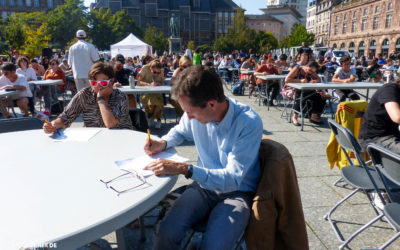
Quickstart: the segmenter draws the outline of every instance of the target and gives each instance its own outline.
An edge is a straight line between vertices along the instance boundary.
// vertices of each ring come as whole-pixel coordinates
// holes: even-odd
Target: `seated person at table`
[[[44,67],[40,64],[38,62],[36,59],[31,59],[30,62],[30,67],[34,69],[35,73],[38,78],[39,81],[43,75],[44,75],[45,71]]]
[[[339,66],[340,66],[335,57],[333,57],[329,62],[327,65],[327,71],[330,73],[334,73]]]
[[[28,98],[32,97],[32,93],[24,76],[16,73],[16,65],[12,63],[4,63],[1,67],[2,71],[2,75],[0,78],[0,90],[11,89],[15,89],[21,91],[16,94],[2,100],[4,106],[10,107],[13,105],[17,105],[20,109],[25,117],[29,117],[28,106],[28,102],[29,104]],[[7,109],[2,110],[4,116],[7,118],[12,118],[11,114],[9,113]]]
[[[259,84],[267,84],[266,87],[266,91],[269,101],[269,105],[273,107],[273,99],[277,99],[276,98],[279,93],[279,81],[275,80],[268,80],[268,81],[258,78],[256,83]],[[257,68],[256,72],[253,74],[256,76],[275,75],[279,75],[279,72],[277,68],[274,64],[274,60],[272,58],[268,58],[267,60],[267,64],[264,64]]]
[[[118,54],[115,58],[114,70],[115,72],[114,87],[129,86],[129,79],[130,75],[134,72],[126,68],[124,68],[125,60],[123,56],[124,55]],[[128,94],[129,106],[131,108],[136,108],[137,105],[136,102],[135,96],[132,94]]]
[[[187,56],[182,56],[179,61],[179,67],[175,70],[171,79],[171,86],[173,86],[178,78],[179,74],[185,69],[192,66],[192,60]],[[177,101],[172,98],[170,98],[170,102],[173,107],[174,107],[177,114],[179,118],[180,120],[180,118],[183,114],[184,113],[180,105]]]
[[[367,143],[376,143],[400,155],[400,133],[399,129],[400,121],[400,83],[398,80],[397,83],[391,83],[385,84],[377,90],[371,99],[366,112],[363,117],[359,135],[359,141],[363,151],[366,151]]]
[[[393,60],[389,58],[388,60],[387,58],[387,62],[386,64],[382,66],[382,68],[384,71],[384,76],[386,79],[386,83],[389,83],[389,81],[395,79],[393,78],[394,74],[395,68],[393,64]]]
[[[89,77],[91,86],[81,89],[72,99],[59,117],[50,123],[44,123],[43,128],[46,133],[53,133],[57,129],[61,129],[70,126],[74,120],[82,114],[84,125],[86,127],[103,127],[110,128],[133,129],[132,122],[129,115],[128,99],[124,93],[117,89],[113,88],[112,80],[114,76],[114,71],[112,65],[101,62],[95,62],[89,70]]]
[[[155,126],[156,130],[161,128],[161,119],[163,112],[164,106],[162,96],[161,94],[145,94],[141,96],[141,102],[145,109],[145,111],[148,121],[149,127],[156,118],[157,120]],[[165,79],[163,73],[162,66],[159,60],[153,60],[148,64],[142,67],[141,71],[138,75],[138,86],[159,86],[163,85]]]
[[[146,139],[144,149],[147,154],[155,154],[180,144],[185,140],[194,141],[199,155],[197,165],[192,165],[161,159],[152,162],[146,168],[152,170],[155,175],[177,175],[181,174],[194,181],[176,201],[156,229],[153,249],[177,249],[185,236],[186,232],[202,221],[207,220],[207,228],[200,245],[200,249],[232,249],[235,243],[245,229],[248,223],[252,201],[260,174],[258,155],[262,133],[262,122],[259,116],[249,107],[225,96],[221,80],[216,73],[202,66],[192,66],[181,73],[178,80],[172,88],[172,95],[181,105],[185,112],[180,122],[158,141]]]
[[[378,60],[377,63],[379,66],[382,66],[386,64],[386,60],[381,56],[383,55],[379,53],[377,57]]]
[[[356,72],[355,68],[351,68],[351,59],[349,56],[345,56],[340,59],[341,67],[338,68],[335,73],[332,79],[332,82],[345,83],[343,84],[355,82],[356,78]],[[338,94],[340,103],[341,102],[346,101],[346,98],[350,98],[352,100],[359,100],[360,98],[359,96],[354,90],[350,89],[345,89],[343,90],[337,89],[334,91]]]
[[[282,72],[282,70],[287,70],[290,66],[289,62],[287,60],[287,55],[285,54],[283,54],[279,56],[279,60],[275,62],[276,67]]]
[[[308,63],[307,65],[294,67],[289,73],[285,80],[285,83],[317,83],[322,82],[317,73],[319,66],[317,62],[313,61]],[[320,125],[324,123],[319,117],[323,110],[326,102],[325,97],[325,92],[321,91],[310,90],[308,91],[303,91],[303,100],[302,105],[304,110],[306,102],[309,101],[311,102],[311,113],[310,122]],[[295,99],[293,108],[295,111],[292,117],[292,121],[295,126],[300,126],[300,123],[298,121],[298,112],[300,112],[300,103],[301,91],[296,89],[295,94]]]
[[[16,71],[17,74],[20,74],[24,76],[27,81],[27,82],[37,80],[37,77],[34,69],[30,67],[29,66],[29,61],[27,57],[23,56],[22,56],[17,59],[17,64],[19,68]],[[35,115],[35,100],[32,98],[28,98],[29,104],[28,103],[30,113]],[[37,87],[33,84],[29,84],[28,82],[28,85],[33,94],[36,88]]]
[[[250,92],[253,92],[254,87],[256,82],[255,78],[253,74],[245,74],[244,72],[251,70],[254,71],[256,68],[257,63],[253,60],[254,59],[248,58],[241,66],[240,71],[244,73],[241,73],[240,76],[240,81],[249,80]]]

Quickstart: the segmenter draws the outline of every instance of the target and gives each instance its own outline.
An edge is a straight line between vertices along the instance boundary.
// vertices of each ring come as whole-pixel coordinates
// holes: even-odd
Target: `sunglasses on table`
[[[99,86],[103,86],[104,87],[108,85],[110,81],[111,80],[98,80],[100,81],[95,80],[91,80],[90,83],[93,87]]]

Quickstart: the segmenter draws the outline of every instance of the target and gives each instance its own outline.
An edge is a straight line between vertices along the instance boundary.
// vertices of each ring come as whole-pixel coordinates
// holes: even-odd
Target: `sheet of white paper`
[[[162,159],[166,159],[178,162],[185,162],[189,160],[176,154],[173,154],[165,152],[162,152],[158,154],[153,156],[144,155],[140,157],[135,158],[131,158],[120,161],[115,161],[116,165],[122,169],[129,171],[133,170],[145,177],[147,177],[153,175],[153,172],[150,170],[144,170],[143,168],[153,161],[154,161],[161,158]]]
[[[61,135],[59,135],[56,133],[50,136],[54,141],[61,142],[73,141],[78,142],[86,142],[88,141],[101,131],[100,129],[66,129],[64,130],[59,130],[59,131]]]

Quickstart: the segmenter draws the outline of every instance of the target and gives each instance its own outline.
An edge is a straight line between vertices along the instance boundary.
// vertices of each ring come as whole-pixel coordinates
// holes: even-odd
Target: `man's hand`
[[[163,175],[177,175],[181,174],[186,175],[188,168],[188,164],[175,162],[170,160],[162,159],[157,159],[156,161],[152,162],[145,167],[144,169],[148,170],[152,170],[156,176]]]
[[[122,87],[122,84],[118,82],[117,82],[113,84],[113,87],[116,88]]]
[[[44,132],[47,134],[48,134],[56,132],[56,128],[54,124],[50,122],[44,122],[43,127]]]
[[[147,137],[145,142],[144,149],[144,150],[146,154],[151,155],[157,154],[165,150],[166,149],[167,143],[165,140],[157,141],[153,140],[149,140]]]

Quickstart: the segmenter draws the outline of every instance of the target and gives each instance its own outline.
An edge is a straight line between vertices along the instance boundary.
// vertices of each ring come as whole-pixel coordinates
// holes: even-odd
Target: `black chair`
[[[390,201],[388,204],[383,198],[381,189],[376,189],[377,192],[384,206],[383,212],[382,216],[385,216],[389,222],[395,229],[397,232],[392,238],[382,245],[379,249],[384,249],[400,237],[400,201],[393,192],[393,191],[390,187],[391,183],[387,181],[389,180],[400,186],[400,155],[393,152],[379,145],[373,144],[368,144],[367,150],[370,155],[380,177]]]
[[[25,117],[23,118],[3,119],[0,120],[0,133],[14,132],[27,130],[42,129],[43,124],[41,120],[37,118],[29,117]]]
[[[356,139],[349,129],[345,128],[332,119],[328,119],[329,125],[336,138],[337,141],[344,151],[347,158],[350,164],[349,166],[342,168],[341,173],[343,180],[355,188],[351,193],[337,203],[324,217],[324,219],[328,220],[332,227],[338,239],[343,243],[339,248],[342,249],[356,236],[382,217],[382,213],[375,206],[368,193],[377,189],[382,190],[385,188],[375,168],[367,166],[361,154],[361,147]],[[336,225],[331,218],[332,213],[343,203],[359,191],[363,191],[366,195],[375,211],[377,216],[354,233],[345,240]],[[346,151],[353,152],[359,164],[358,166],[354,164]],[[400,186],[394,183],[389,181],[390,190],[400,190]]]

